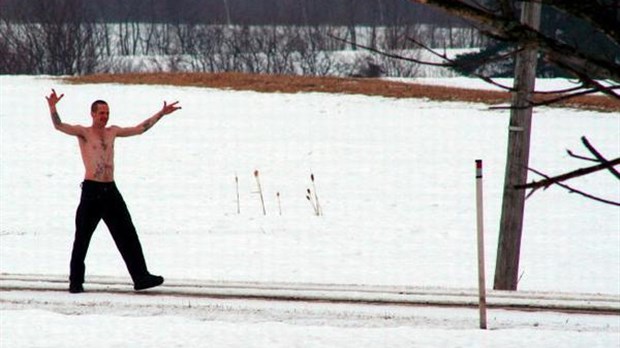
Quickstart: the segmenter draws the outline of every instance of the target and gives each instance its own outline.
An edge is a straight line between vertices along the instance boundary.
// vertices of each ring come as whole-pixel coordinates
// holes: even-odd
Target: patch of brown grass
[[[353,94],[358,94],[399,98],[426,98],[439,101],[458,101],[484,103],[489,105],[506,104],[510,103],[510,94],[506,92],[470,89],[451,87],[426,85],[415,83],[407,83],[374,79],[327,77],[280,75],[249,74],[241,73],[133,73],[129,74],[102,74],[71,77],[64,78],[67,82],[76,84],[95,83],[148,84],[203,87],[236,90],[248,90],[271,93],[278,92],[286,93],[309,92],[319,92]],[[591,95],[574,98],[557,104],[558,106],[605,111],[611,112],[620,111],[620,101],[604,96],[595,96]]]

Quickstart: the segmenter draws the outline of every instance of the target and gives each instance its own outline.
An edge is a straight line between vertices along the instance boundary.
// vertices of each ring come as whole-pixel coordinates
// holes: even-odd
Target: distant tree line
[[[428,23],[443,26],[454,25],[463,22],[456,17],[449,16],[439,11],[404,0],[222,0],[27,0],[3,0],[0,4],[0,10],[8,20],[27,21],[36,17],[42,12],[67,4],[82,12],[82,17],[102,22],[115,22],[130,21],[134,22],[227,24],[244,25],[368,25],[392,25]]]
[[[478,47],[482,45],[478,31],[446,16],[436,11],[420,11],[408,1],[386,0],[360,1],[261,0],[257,1],[223,0],[136,0],[132,1],[110,0],[37,0],[29,1],[3,0],[0,4],[0,74],[36,74],[69,75],[102,72],[123,72],[141,70],[222,72],[233,71],[264,73],[326,75],[370,75],[413,76],[417,67],[409,63],[361,53],[352,58],[338,57],[332,53],[357,47],[334,39],[338,37],[387,50],[407,50],[413,47],[408,37],[417,37],[435,47]]]
[[[513,60],[484,64],[485,58],[512,49],[481,34],[479,30],[466,22],[429,7],[404,0],[113,0],[1,0],[0,5],[0,74],[40,74],[63,75],[154,70],[169,71],[201,71],[210,72],[233,71],[267,73],[329,75],[363,75],[414,76],[421,70],[418,64],[390,59],[386,56],[359,53],[349,60],[331,53],[348,49],[356,49],[358,44],[412,58],[418,58],[417,41],[433,48],[483,48],[482,52],[472,52],[457,58],[456,70],[465,74],[485,72],[495,76],[512,76]],[[569,37],[592,52],[620,57],[616,47],[610,47],[602,37],[584,28],[583,24],[561,13],[546,9],[542,26],[556,31],[547,35],[560,38]],[[557,76],[562,73],[541,61],[540,75]],[[492,0],[476,0],[481,4]],[[347,42],[335,40],[334,36]]]

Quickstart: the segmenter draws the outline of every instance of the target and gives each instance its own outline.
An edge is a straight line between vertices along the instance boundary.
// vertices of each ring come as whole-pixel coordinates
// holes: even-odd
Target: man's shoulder
[[[107,133],[113,136],[116,136],[119,131],[120,130],[123,128],[117,125],[110,125],[105,128],[106,133]]]

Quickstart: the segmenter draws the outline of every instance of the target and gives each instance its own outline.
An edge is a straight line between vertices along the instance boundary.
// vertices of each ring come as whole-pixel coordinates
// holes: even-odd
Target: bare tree
[[[17,73],[63,75],[80,74],[93,72],[102,53],[102,46],[103,37],[93,15],[87,11],[82,0],[65,0],[56,2],[43,1],[37,2],[28,10],[18,14],[18,21],[3,18],[0,28],[1,33],[0,48],[4,50],[1,55],[7,64],[4,68],[16,68],[5,72]]]
[[[620,57],[618,53],[620,49],[620,6],[616,0],[568,1],[558,0],[526,0],[522,2],[539,2],[585,23],[595,33],[604,36],[613,48],[614,54],[604,55],[594,54],[578,42],[557,36],[551,36],[541,31],[521,23],[512,1],[506,0],[486,1],[492,3],[486,7],[472,1],[458,0],[409,0],[416,3],[426,4],[446,11],[452,15],[468,20],[492,38],[523,47],[536,47],[545,59],[575,76],[581,82],[580,86],[569,91],[556,91],[564,92],[562,98],[600,92],[620,100]],[[614,82],[605,86],[596,80],[607,79]]]
[[[333,42],[329,37],[334,29],[334,27],[313,25],[300,28],[300,32],[296,39],[292,44],[297,55],[301,71],[303,75],[312,75],[325,76],[331,72],[335,62],[331,55],[326,52]]]
[[[534,65],[532,53],[539,52],[545,60],[568,72],[581,82],[579,87],[563,91],[558,91],[561,95],[542,102],[548,104],[576,96],[598,92],[606,94],[620,102],[620,8],[617,0],[568,1],[556,0],[525,0],[523,6],[526,10],[530,4],[544,4],[584,23],[599,37],[603,37],[611,48],[611,54],[594,53],[578,41],[557,35],[557,31],[550,35],[539,29],[538,25],[518,17],[513,1],[506,0],[486,1],[484,5],[476,1],[446,0],[410,0],[417,3],[427,4],[445,10],[451,14],[471,21],[490,37],[514,45],[514,50],[486,58],[492,60],[504,59],[518,54],[521,59],[516,66]],[[529,113],[532,107],[542,103],[532,101],[531,94],[533,83],[518,83],[527,80],[520,73],[515,79],[515,88],[503,87],[513,92],[510,130],[524,134],[524,138],[516,138],[510,133],[512,145],[525,142],[521,148],[510,147],[506,173],[503,207],[495,279],[495,289],[516,290],[518,281],[518,271],[524,195],[517,189],[542,187],[537,184],[525,185],[529,150],[529,117],[515,116],[522,112]],[[542,188],[555,183],[573,192],[578,191],[560,182],[572,174],[551,178],[530,168],[530,170],[546,177]],[[599,162],[599,169],[607,168],[619,179],[618,172],[613,168],[620,160],[607,161],[589,147]],[[484,80],[497,85],[489,75],[477,73]],[[599,201],[603,200],[583,192],[578,192],[584,196]],[[599,79],[610,79],[610,84],[600,84]],[[449,66],[456,64],[444,57]],[[582,170],[581,176],[593,171]],[[584,145],[589,145],[584,137]],[[528,58],[530,62],[523,64]]]
[[[616,0],[596,0],[584,2],[553,0],[524,0],[523,9],[538,7],[530,4],[544,4],[586,24],[591,31],[589,39],[604,38],[608,50],[596,52],[591,50],[578,39],[558,35],[558,29],[550,35],[537,27],[533,22],[522,22],[513,1],[505,0],[470,1],[466,0],[410,0],[414,2],[429,5],[445,10],[452,15],[467,19],[492,38],[513,45],[506,51],[498,51],[473,64],[494,62],[519,56],[523,57],[518,71],[526,71],[527,67],[535,64],[533,59],[537,51],[549,62],[569,73],[580,81],[580,86],[570,89],[540,93],[533,92],[533,82],[525,82],[531,78],[525,78],[526,72],[515,77],[515,87],[509,87],[496,83],[490,74],[474,70],[473,74],[490,83],[513,93],[510,130],[512,135],[517,132],[529,135],[529,117],[518,115],[527,113],[532,107],[551,104],[578,96],[595,93],[603,93],[620,103],[620,2]],[[502,214],[502,224],[498,246],[498,258],[495,279],[495,289],[517,290],[518,272],[524,194],[515,188],[522,188],[527,178],[529,143],[527,136],[522,139],[517,138],[509,148]],[[368,47],[363,47],[387,57],[402,59],[413,63],[456,68],[460,64],[422,42],[427,40],[409,37],[410,41],[443,59],[441,63],[430,62]],[[599,158],[601,168],[611,168],[619,160],[605,161]],[[547,97],[542,101],[537,101],[532,97],[538,94]],[[584,192],[583,196],[602,201]],[[557,179],[548,182],[561,185]],[[607,79],[606,83],[600,83],[600,79]],[[570,192],[578,192],[569,187]]]

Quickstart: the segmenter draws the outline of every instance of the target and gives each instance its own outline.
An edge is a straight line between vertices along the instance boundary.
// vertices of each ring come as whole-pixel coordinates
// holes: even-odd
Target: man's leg
[[[84,191],[88,188],[83,188],[82,197],[76,212],[75,224],[76,228],[70,264],[70,292],[83,292],[82,284],[84,283],[85,271],[85,259],[92,236],[101,218],[101,212],[100,201],[90,193]]]
[[[103,219],[109,229],[115,243],[124,260],[128,270],[135,284],[139,283],[144,279],[149,276],[142,248],[137,233],[126,205],[120,193],[116,190],[110,193],[110,199],[105,213]]]

